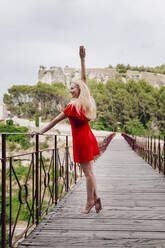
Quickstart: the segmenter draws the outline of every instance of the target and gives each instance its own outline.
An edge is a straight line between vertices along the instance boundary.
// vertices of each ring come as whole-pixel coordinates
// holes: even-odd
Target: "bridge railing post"
[[[152,158],[153,155],[152,150],[152,136],[151,134],[150,143],[150,165],[152,166],[153,159]]]
[[[54,153],[55,167],[55,205],[57,204],[58,198],[58,163],[57,148],[57,135],[55,135],[54,138]]]
[[[148,136],[148,164],[150,164],[150,136]]]
[[[1,217],[1,226],[2,224],[1,228],[2,244],[2,248],[5,248],[6,246],[6,134],[2,134],[2,205],[1,212],[2,210]]]
[[[74,182],[76,185],[77,181],[77,164],[75,163],[73,163],[74,167]]]
[[[36,198],[36,224],[39,224],[39,204],[40,206],[39,201],[39,136],[40,135],[36,134],[36,153],[35,151],[36,155],[36,192],[35,190],[36,196],[35,194]]]
[[[66,190],[68,193],[69,187],[69,153],[68,140],[68,136],[66,136],[66,149],[65,147],[66,151],[66,154],[65,152],[66,156],[65,161],[66,166],[65,171],[66,169]]]
[[[163,150],[163,154],[164,164],[164,168],[163,173],[165,177],[165,137],[164,135],[164,139]]]
[[[134,137],[133,140],[133,150],[136,151],[136,137]]]
[[[161,154],[160,141],[160,137],[159,135],[158,142],[158,160],[159,174],[161,171]]]
[[[154,135],[154,146],[153,150],[154,164],[154,169],[156,169],[157,153],[156,155],[156,137]]]

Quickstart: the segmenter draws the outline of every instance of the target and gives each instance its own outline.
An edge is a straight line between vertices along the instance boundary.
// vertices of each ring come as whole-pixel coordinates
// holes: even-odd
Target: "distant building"
[[[8,112],[5,104],[0,104],[0,120],[1,120],[5,121],[9,116],[10,114],[9,110]]]

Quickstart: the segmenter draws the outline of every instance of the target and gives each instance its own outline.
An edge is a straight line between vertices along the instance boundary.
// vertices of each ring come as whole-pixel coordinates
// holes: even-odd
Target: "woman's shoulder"
[[[72,110],[73,112],[73,104],[70,103],[70,105],[69,103],[63,111],[65,114],[70,113]]]
[[[65,110],[62,111],[69,117],[72,117],[77,118],[81,120],[88,120],[85,116],[84,112],[81,106],[80,111],[77,111],[76,106],[76,104],[75,103],[71,103],[69,104],[68,104]]]

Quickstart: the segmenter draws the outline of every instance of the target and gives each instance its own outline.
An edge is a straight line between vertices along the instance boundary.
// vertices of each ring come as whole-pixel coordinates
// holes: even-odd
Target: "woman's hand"
[[[85,64],[85,57],[86,55],[84,46],[80,46],[79,53],[81,61],[81,80],[85,82],[83,83],[86,83],[86,79]]]
[[[80,46],[79,53],[81,59],[84,59],[86,55],[84,46]]]
[[[53,127],[59,122],[68,117],[63,113],[65,112],[61,112],[58,116],[53,119],[47,126],[43,128],[39,131],[32,131],[31,136],[32,138],[33,136],[38,134],[38,135],[40,134],[41,135],[43,134]]]

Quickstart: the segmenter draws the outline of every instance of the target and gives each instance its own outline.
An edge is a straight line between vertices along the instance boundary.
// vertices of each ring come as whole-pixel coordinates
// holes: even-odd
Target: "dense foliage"
[[[97,129],[105,129],[114,131],[119,130],[135,135],[162,134],[165,132],[165,85],[159,89],[153,87],[143,80],[137,82],[133,80],[130,80],[126,83],[125,83],[119,79],[115,81],[109,80],[106,84],[98,83],[94,80],[89,81],[88,85],[96,101],[97,107],[97,118],[95,122],[91,126]]]
[[[31,146],[30,141],[30,137],[29,135],[17,134],[13,135],[11,134],[7,134],[6,138],[10,145],[10,150],[14,150],[15,148],[15,143],[19,144],[20,145],[22,149],[26,150],[27,149]],[[6,124],[0,124],[0,133],[26,133],[28,132],[28,128],[23,126],[20,127],[13,124],[12,120],[8,120]]]
[[[106,84],[96,82],[95,80],[89,80],[88,83],[90,90],[95,99],[97,106],[97,117],[95,121],[90,123],[91,127],[97,129],[115,131],[120,130],[135,135],[146,135],[151,134],[156,135],[160,134],[162,136],[165,131],[165,85],[159,89],[152,86],[143,80],[137,82],[131,79],[126,84],[119,78],[116,80],[109,80]],[[4,102],[13,115],[15,114],[24,118],[30,118],[35,119],[35,116],[39,114],[44,119],[50,120],[66,107],[70,99],[69,91],[67,87],[60,83],[52,85],[39,83],[35,86],[13,86],[8,91],[9,93],[4,95]]]
[[[9,111],[11,111],[12,115],[16,115],[19,117],[27,118],[31,118],[35,119],[36,113],[40,115],[44,119],[50,119],[59,114],[61,110],[65,107],[69,100],[68,88],[61,83],[57,83],[52,85],[42,83],[38,83],[38,84],[33,86],[25,85],[15,85],[8,89],[8,94],[4,94],[3,102],[6,104]]]
[[[165,74],[165,64],[159,65],[161,66],[152,67],[136,66],[132,66],[128,64],[128,65],[121,64],[117,64],[117,66],[115,67],[118,72],[120,73],[124,73],[128,70],[143,72],[146,71],[144,72],[149,72],[156,73]],[[113,66],[111,65],[109,65],[109,68],[113,68]]]

